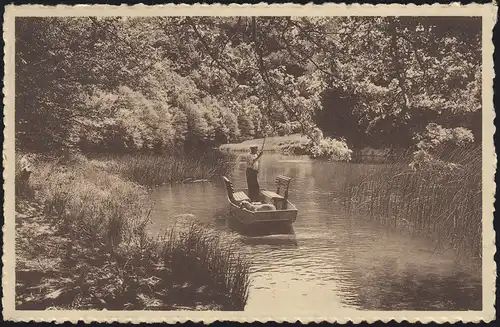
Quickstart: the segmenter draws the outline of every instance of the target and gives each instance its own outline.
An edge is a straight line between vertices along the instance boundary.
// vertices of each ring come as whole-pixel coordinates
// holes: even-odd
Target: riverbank
[[[146,234],[151,204],[145,187],[124,178],[120,170],[112,174],[109,164],[77,156],[69,160],[43,160],[35,164],[27,186],[16,197],[16,308],[22,310],[64,309],[155,310],[194,309],[199,310],[243,310],[248,296],[249,278],[249,263],[229,247],[222,244],[217,235],[210,234],[198,225],[192,225],[186,230],[173,231],[161,237],[153,239]]]
[[[309,138],[306,136],[298,134],[291,134],[293,135],[267,137],[265,141],[265,146],[264,151],[272,152],[276,152],[284,154],[295,154],[297,155],[306,154],[306,149],[310,142]],[[259,146],[259,150],[262,147],[264,139],[262,138],[256,138],[258,139],[247,140],[240,143],[224,144],[219,147],[220,151],[239,152],[248,152],[251,145],[255,145]]]
[[[309,138],[300,134],[294,134],[283,136],[275,136],[266,138],[264,152],[274,152],[286,155],[308,155],[314,158],[319,157],[327,157],[335,152],[343,153],[347,152],[347,148],[343,148],[343,144],[329,139],[324,139],[325,142],[321,143],[314,149]],[[380,149],[366,147],[359,149],[354,149],[349,157],[351,162],[378,163],[395,162],[397,157],[403,157],[403,153],[398,156],[388,148]],[[224,144],[219,147],[220,150],[226,152],[248,152],[251,145],[256,145],[261,148],[264,140],[262,137],[257,139],[247,140],[240,143]],[[343,161],[347,158],[344,154],[336,156]]]

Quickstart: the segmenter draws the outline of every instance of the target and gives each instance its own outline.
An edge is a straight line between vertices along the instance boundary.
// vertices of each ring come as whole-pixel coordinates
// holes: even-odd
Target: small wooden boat
[[[288,200],[288,191],[290,178],[283,176],[278,176],[276,180],[277,187],[277,191],[273,192],[265,189],[261,189],[260,196],[260,204],[273,204],[272,211],[265,207],[262,211],[257,203],[255,210],[247,205],[250,201],[247,189],[235,192],[232,184],[228,178],[224,176],[223,180],[225,184],[227,193],[227,197],[230,204],[230,214],[240,222],[245,225],[276,224],[292,224],[296,220],[298,212],[297,208]]]

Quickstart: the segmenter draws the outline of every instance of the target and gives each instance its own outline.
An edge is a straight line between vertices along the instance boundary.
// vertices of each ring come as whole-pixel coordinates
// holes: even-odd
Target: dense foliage
[[[352,148],[375,147],[407,148],[417,144],[416,136],[438,128],[448,129],[461,128],[478,142],[481,132],[481,23],[477,18],[403,17],[157,17],[138,18],[116,17],[31,17],[16,19],[16,140],[19,148],[43,152],[50,148],[77,147],[82,150],[123,151],[199,148],[268,135],[284,135],[300,132],[314,140],[317,126],[325,133],[325,144],[331,145],[343,137]]]

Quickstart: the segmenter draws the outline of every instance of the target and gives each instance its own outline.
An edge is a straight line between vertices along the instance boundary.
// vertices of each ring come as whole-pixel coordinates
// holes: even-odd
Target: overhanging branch
[[[194,22],[191,17],[186,17],[186,19],[200,41],[206,50],[207,52],[213,60],[218,66],[218,67],[224,71],[239,84],[239,81],[235,74],[230,71],[227,67],[223,65],[213,53],[210,47],[207,43],[206,41],[197,28],[195,23]]]
[[[259,71],[264,81],[270,88],[272,92],[278,99],[282,104],[286,111],[292,114],[298,121],[302,128],[302,132],[305,134],[314,142],[315,138],[313,137],[311,133],[306,127],[303,122],[301,117],[298,115],[296,111],[289,107],[283,99],[282,94],[280,94],[270,79],[266,68],[265,67],[263,59],[263,55],[259,45],[258,46],[256,31],[256,21],[255,17],[252,17],[252,32],[255,50],[256,55],[259,63]]]

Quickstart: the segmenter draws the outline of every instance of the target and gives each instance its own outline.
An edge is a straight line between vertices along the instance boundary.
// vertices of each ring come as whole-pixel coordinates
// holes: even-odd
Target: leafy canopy
[[[113,151],[160,150],[175,148],[201,148],[270,134],[281,135],[303,132],[319,147],[315,132],[319,127],[327,137],[344,138],[351,147],[386,146],[405,148],[416,144],[414,137],[429,130],[428,124],[470,130],[475,139],[480,138],[481,86],[481,24],[477,18],[403,17],[87,17],[70,18],[48,17],[16,18],[16,139],[18,147],[41,151],[56,147],[77,147],[81,149]],[[324,144],[334,145],[335,140],[325,138]]]

